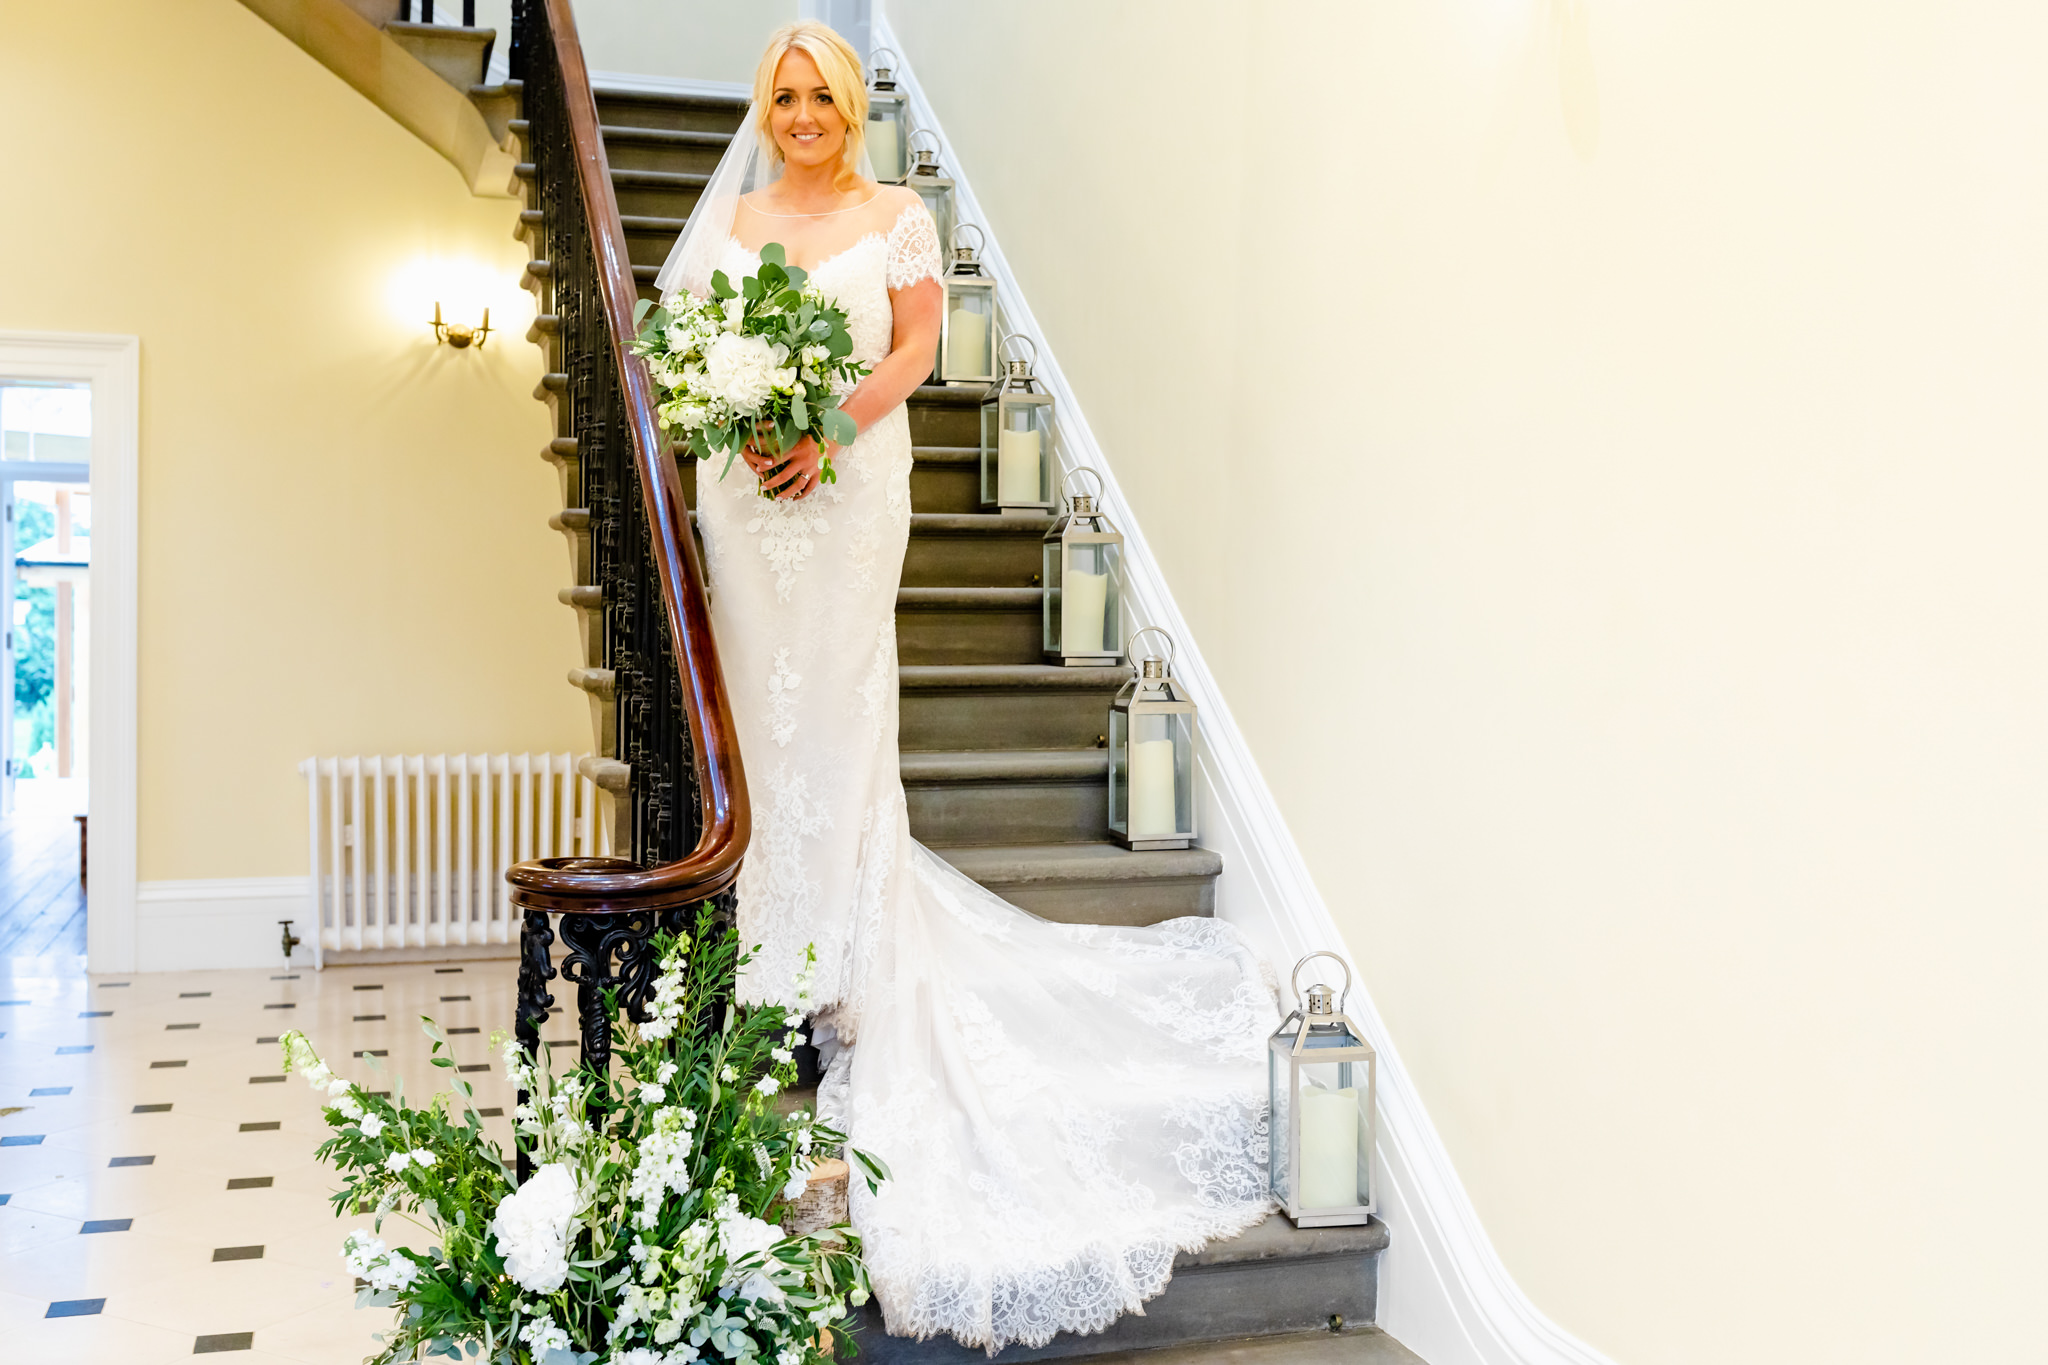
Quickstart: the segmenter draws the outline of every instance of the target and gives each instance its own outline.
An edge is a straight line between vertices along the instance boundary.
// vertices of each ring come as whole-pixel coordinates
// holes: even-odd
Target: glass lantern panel
[[[1047,648],[1068,655],[1119,653],[1121,636],[1118,627],[1118,545],[1101,542],[1061,543],[1064,550],[1060,576],[1062,580],[1061,609],[1057,620],[1048,624],[1059,633],[1049,639]]]
[[[944,381],[992,381],[994,377],[993,350],[995,340],[993,291],[985,285],[966,287],[948,284],[939,377]]]
[[[904,146],[906,137],[901,99],[886,100],[878,95],[871,95],[869,117],[865,133],[866,147],[876,178],[884,182],[902,181],[906,173]]]
[[[1006,505],[1049,505],[1051,500],[1047,482],[1051,407],[1047,404],[1025,404],[1001,403],[996,452],[997,502]]]
[[[1043,542],[1042,565],[1043,651],[1049,654],[1062,651],[1064,545],[1056,539]]]
[[[917,192],[933,219],[943,249],[950,250],[953,242],[953,231],[957,221],[953,205],[954,196],[951,181],[938,177],[912,176],[907,183]]]
[[[1370,1153],[1369,1105],[1372,1097],[1364,1063],[1311,1063],[1306,1052],[1294,1060],[1300,1170],[1296,1201],[1302,1210],[1359,1207],[1367,1203]]]
[[[1269,1191],[1284,1203],[1297,1204],[1289,1186],[1291,1142],[1290,1118],[1293,1108],[1292,1064],[1284,1038],[1275,1038],[1269,1045]]]
[[[1128,760],[1128,713],[1112,707],[1109,715],[1108,748],[1110,759],[1109,798],[1109,821],[1113,831],[1126,831],[1128,826],[1129,783]]]
[[[1150,713],[1141,710],[1131,713],[1128,752],[1130,794],[1128,839],[1166,838],[1192,834],[1192,747],[1188,713],[1182,712]]]

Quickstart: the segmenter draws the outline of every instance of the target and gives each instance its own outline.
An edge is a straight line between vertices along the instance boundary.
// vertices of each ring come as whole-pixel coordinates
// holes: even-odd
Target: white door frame
[[[139,511],[139,339],[133,335],[0,331],[0,376],[89,382],[92,390],[91,485],[93,500],[93,530],[89,577],[92,607],[89,646],[93,679],[89,704],[88,808],[90,819],[87,943],[88,971],[136,971],[137,815],[137,648]]]

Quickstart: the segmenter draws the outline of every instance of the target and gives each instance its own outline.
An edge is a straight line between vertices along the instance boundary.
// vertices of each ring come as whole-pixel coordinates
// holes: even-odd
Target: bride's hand
[[[800,499],[808,496],[818,487],[824,455],[812,437],[807,435],[784,457],[767,456],[752,446],[745,452],[749,466],[753,468],[764,489],[777,498]]]

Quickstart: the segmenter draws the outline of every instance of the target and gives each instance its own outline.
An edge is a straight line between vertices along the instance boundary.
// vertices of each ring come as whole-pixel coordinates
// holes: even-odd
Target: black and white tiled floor
[[[283,1071],[276,1035],[302,1028],[334,1069],[372,1090],[389,1089],[395,1076],[417,1102],[445,1083],[417,1021],[425,1013],[442,1024],[486,1112],[513,1104],[487,1040],[512,1020],[515,963],[507,959],[450,966],[392,965],[88,977],[70,953],[35,958],[0,958],[0,1359],[31,1365],[141,1365],[215,1352],[236,1352],[235,1360],[357,1365],[389,1322],[389,1309],[354,1309],[354,1285],[338,1254],[344,1233],[368,1219],[337,1220],[326,1197],[336,1183],[311,1155],[326,1133],[312,1090]],[[426,1245],[424,1231],[393,1218],[385,1224],[385,1240]],[[487,1121],[491,1136],[508,1146],[509,1127],[502,1114]]]

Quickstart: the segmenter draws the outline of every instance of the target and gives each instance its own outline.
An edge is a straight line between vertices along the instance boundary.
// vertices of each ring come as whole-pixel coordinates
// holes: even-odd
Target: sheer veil
[[[710,295],[712,274],[718,269],[732,235],[740,198],[771,185],[781,178],[781,161],[769,154],[756,130],[755,105],[750,102],[738,128],[656,278],[656,288],[663,299],[680,290],[702,298]],[[864,145],[856,166],[859,175],[873,180],[873,167]]]

